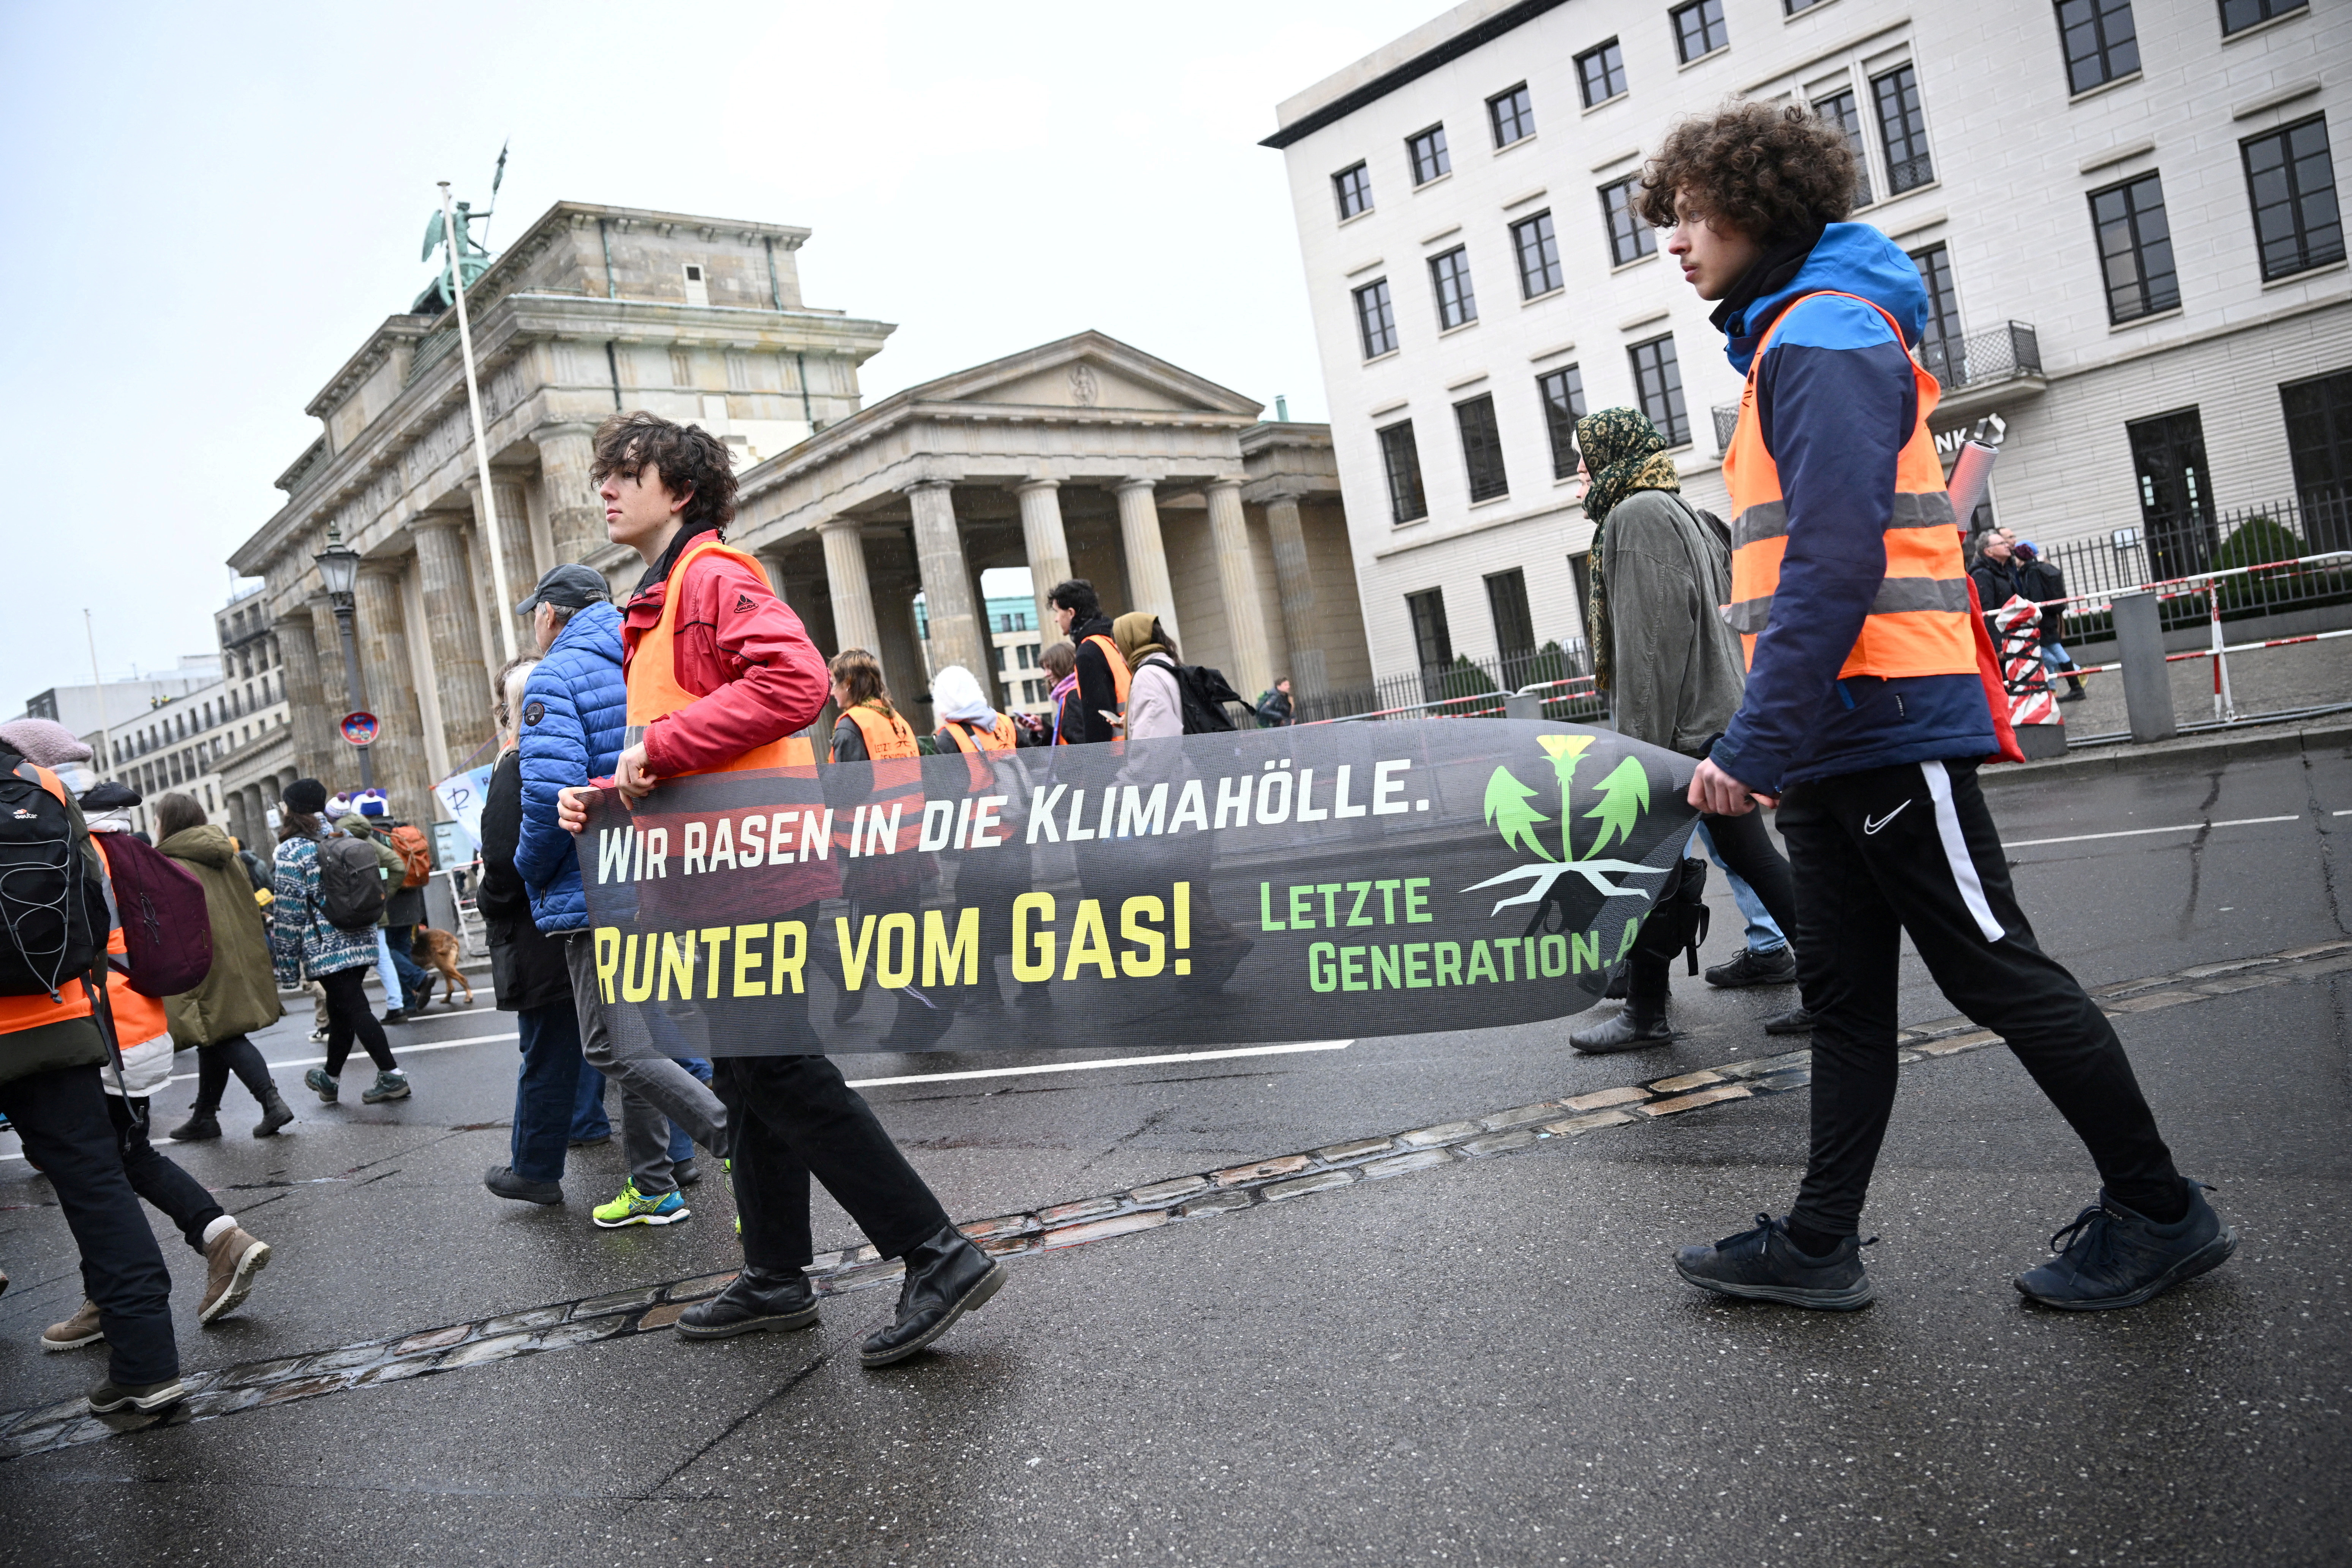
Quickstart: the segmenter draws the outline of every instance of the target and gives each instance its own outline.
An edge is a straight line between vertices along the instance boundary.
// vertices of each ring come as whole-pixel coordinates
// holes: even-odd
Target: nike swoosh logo
[[[1907,800],[1885,816],[1873,820],[1866,816],[1864,826],[1864,830],[1866,836],[1874,836],[1889,824],[1913,803]]]

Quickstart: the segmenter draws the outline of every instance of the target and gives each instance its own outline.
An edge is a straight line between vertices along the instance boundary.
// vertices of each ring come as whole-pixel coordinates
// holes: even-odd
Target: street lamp
[[[329,596],[339,629],[350,701],[354,711],[365,710],[365,697],[361,678],[354,630],[354,590],[361,555],[342,543],[337,524],[329,522],[326,548],[313,556],[323,585]],[[357,747],[362,788],[374,787],[369,749]]]

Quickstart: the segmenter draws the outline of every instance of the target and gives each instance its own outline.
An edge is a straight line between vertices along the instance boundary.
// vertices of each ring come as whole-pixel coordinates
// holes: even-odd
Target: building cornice
[[[1318,105],[1305,109],[1258,145],[1276,149],[1286,148],[1448,63],[1503,36],[1560,4],[1562,0],[1517,0],[1419,50],[1397,65]],[[1311,100],[1318,89],[1312,89],[1278,109],[1279,113],[1304,100]],[[1361,66],[1360,62],[1332,80],[1347,77]]]

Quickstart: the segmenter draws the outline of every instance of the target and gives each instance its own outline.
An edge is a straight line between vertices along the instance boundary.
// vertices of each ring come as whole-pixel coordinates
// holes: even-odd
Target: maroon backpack
[[[192,991],[208,976],[213,962],[213,943],[204,888],[194,874],[129,834],[95,834],[107,860],[115,904],[129,956],[128,984],[142,995],[160,998]]]

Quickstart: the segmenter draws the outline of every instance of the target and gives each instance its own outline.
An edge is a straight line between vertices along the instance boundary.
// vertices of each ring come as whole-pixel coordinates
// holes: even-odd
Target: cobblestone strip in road
[[[1788,1092],[1810,1082],[1810,1051],[1800,1049],[1394,1133],[1355,1140],[961,1226],[974,1241],[998,1258],[1034,1256],[1512,1152],[1713,1105]],[[730,1272],[660,1283],[322,1352],[247,1363],[184,1377],[191,1396],[163,1419],[179,1424],[667,1329],[691,1303],[715,1294],[734,1277]],[[2091,988],[2111,1018],[2150,1012],[2261,987],[2308,981],[2352,969],[2352,941],[2336,941]],[[78,1398],[0,1415],[0,1460],[82,1444],[156,1423],[94,1416]],[[818,1256],[808,1270],[820,1296],[835,1296],[894,1283],[903,1268],[867,1246]],[[1903,1066],[1999,1045],[1999,1037],[1957,1016],[1908,1027],[1897,1038]]]

